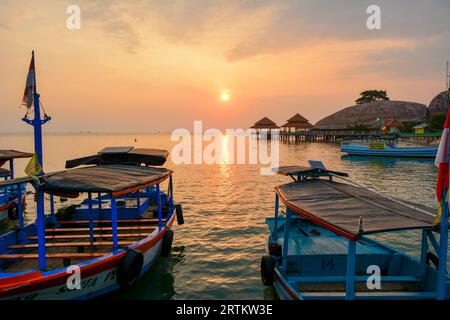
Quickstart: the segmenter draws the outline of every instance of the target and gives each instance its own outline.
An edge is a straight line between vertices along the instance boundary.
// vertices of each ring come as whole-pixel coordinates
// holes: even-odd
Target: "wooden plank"
[[[70,247],[93,246],[112,246],[114,242],[108,241],[99,241],[95,242],[62,242],[50,243],[46,243],[46,247],[48,248],[61,247]],[[22,249],[37,248],[39,244],[19,244],[17,245],[11,245],[6,248],[10,249]],[[136,242],[132,241],[120,241],[118,246],[123,246],[130,245]]]
[[[158,219],[131,219],[127,220],[118,220],[118,223],[135,223],[139,224],[148,223],[158,223]],[[62,225],[81,224],[89,224],[89,220],[64,220],[62,221],[58,221],[58,223]],[[103,224],[103,223],[107,224],[111,224],[111,220],[93,220],[93,223],[98,224]]]
[[[103,256],[112,253],[110,252],[96,252],[94,253],[52,253],[46,254],[46,259],[80,259],[95,258]],[[39,258],[39,254],[0,254],[0,260],[33,260]]]
[[[401,299],[433,299],[437,296],[435,292],[383,292],[378,291],[374,292],[366,292],[362,293],[358,292],[356,294],[355,299],[381,299],[383,300],[388,299],[392,299],[396,300]],[[307,299],[343,299],[345,296],[345,292],[301,292],[301,296]]]
[[[346,283],[346,276],[289,276],[288,278],[290,283],[295,286],[295,284],[300,283],[307,283],[316,284],[320,287],[320,284],[329,283]],[[382,276],[379,281],[386,282],[417,282],[420,280],[414,276]],[[355,279],[356,282],[366,282],[369,276],[356,276]]]
[[[89,232],[91,228],[85,227],[79,227],[77,228],[58,228],[46,229],[46,232],[56,233],[73,232]],[[148,230],[152,231],[155,230],[155,227],[149,226],[124,226],[122,227],[118,227],[116,228],[120,231],[133,230]],[[93,230],[96,231],[112,231],[112,227],[94,227]]]
[[[46,241],[47,240],[64,239],[89,239],[89,234],[85,234],[87,235],[51,235],[45,236]],[[130,233],[126,234],[118,234],[118,238],[139,237],[146,237],[150,234],[148,233]],[[94,238],[112,238],[112,234],[96,234],[95,233]],[[37,240],[39,236],[29,236],[28,239],[31,240]]]

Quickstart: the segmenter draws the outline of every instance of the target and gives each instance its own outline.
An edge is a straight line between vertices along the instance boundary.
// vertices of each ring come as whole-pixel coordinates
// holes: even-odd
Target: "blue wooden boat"
[[[281,167],[277,173],[292,177],[294,182],[281,185],[276,188],[274,217],[266,219],[270,232],[267,245],[268,254],[261,258],[261,275],[264,285],[273,285],[281,299],[305,300],[328,299],[450,299],[450,277],[446,274],[447,260],[448,216],[440,226],[433,227],[435,217],[432,209],[416,204],[382,196],[353,183],[346,178],[347,174],[327,170],[319,163],[313,163],[312,167]],[[400,230],[421,230],[422,238],[421,252],[419,260],[370,238],[371,234]]]
[[[14,179],[3,182],[1,186],[22,185],[29,182],[35,188],[37,197],[37,220],[33,223],[25,226],[20,224],[18,229],[0,236],[0,299],[87,299],[108,293],[133,284],[149,269],[159,256],[168,257],[174,233],[170,229],[177,217],[179,225],[183,223],[181,205],[174,203],[171,169],[125,164],[113,165],[93,165],[42,175],[38,180],[31,178]],[[77,198],[86,193],[86,198],[55,213],[55,198],[59,196]],[[70,278],[75,267],[80,271],[79,288],[70,287]],[[44,211],[44,193],[49,194],[48,215]],[[168,193],[163,192],[160,186],[164,181],[168,181]]]
[[[342,144],[341,148],[341,152],[345,153],[351,156],[370,156],[393,157],[402,157],[425,158],[432,158],[436,157],[437,151],[437,147],[403,147],[389,146],[383,142],[372,144],[366,145],[355,143],[348,143]]]
[[[34,127],[35,152],[38,163],[29,177],[10,179],[0,182],[0,189],[9,188],[24,190],[27,183],[34,189],[36,204],[36,221],[25,226],[22,210],[18,210],[18,228],[0,236],[0,298],[17,300],[90,299],[132,285],[149,270],[159,256],[165,257],[169,255],[173,238],[172,226],[176,217],[180,225],[184,223],[181,205],[175,203],[173,192],[172,170],[153,166],[165,164],[168,151],[149,149],[136,149],[132,147],[111,147],[103,149],[96,155],[67,161],[66,166],[72,169],[51,173],[44,173],[42,169],[42,126],[50,117],[41,118],[39,99],[34,79],[31,83],[32,104],[34,119],[22,119]],[[57,211],[55,207],[55,197],[70,198],[70,205]],[[161,185],[167,181],[167,192],[162,191]],[[48,204],[44,206],[44,194],[48,194]],[[34,71],[34,54],[29,69]],[[18,196],[18,208],[24,204]]]
[[[18,196],[20,192],[21,203],[25,203],[25,199],[27,194],[26,190],[19,190],[14,186],[9,186],[11,187],[0,188],[0,222],[8,218],[11,220],[17,220],[19,208],[18,207]],[[0,180],[5,181],[10,179],[14,179],[14,160],[21,158],[29,158],[33,155],[30,153],[13,150],[0,150]],[[4,165],[9,162],[9,169],[2,167]],[[24,210],[21,207],[20,210]]]

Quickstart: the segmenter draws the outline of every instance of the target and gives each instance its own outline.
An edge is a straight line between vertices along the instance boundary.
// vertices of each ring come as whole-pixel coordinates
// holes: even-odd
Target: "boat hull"
[[[287,265],[288,275],[282,273],[282,261],[278,255],[272,255],[275,265],[273,271],[273,286],[281,300],[341,300],[346,299],[346,286],[347,240],[320,226],[294,218],[291,222],[289,238],[290,245]],[[365,300],[436,299],[436,288],[438,279],[437,270],[434,265],[427,265],[424,271],[424,277],[421,281],[417,276],[420,270],[420,261],[395,249],[367,237],[362,237],[357,243],[356,247],[355,286],[355,296],[351,299]],[[380,279],[382,283],[380,288],[371,290],[366,284],[371,274],[368,270],[368,266],[379,266],[382,275]],[[273,232],[273,217],[267,220],[271,234],[272,242],[284,246],[284,219],[280,218],[275,238]],[[450,277],[446,277],[447,292],[450,292]],[[449,293],[445,299],[450,299]],[[267,251],[271,252],[268,246]]]
[[[109,255],[84,262],[79,265],[81,278],[80,289],[69,289],[67,285],[69,278],[73,273],[70,269],[56,270],[48,273],[32,272],[28,274],[18,275],[17,283],[15,284],[13,279],[9,279],[9,285],[1,285],[2,279],[0,279],[0,299],[19,300],[81,300],[93,298],[113,292],[120,289],[117,279],[117,272],[119,264],[126,252],[125,250],[117,250]],[[161,247],[164,234],[173,223],[175,214],[172,214],[165,228],[157,232],[156,231],[147,237],[130,246],[130,248],[142,253],[144,257],[143,267],[139,277],[145,274],[150,268],[160,254]],[[28,276],[30,279],[25,281]]]
[[[341,147],[341,152],[345,153],[349,155],[360,156],[370,156],[393,157],[397,157],[420,158],[435,158],[437,153],[437,148],[433,147],[404,148],[392,148],[387,145],[385,149],[380,150],[376,149],[370,149],[369,146],[356,144],[346,144]]]
[[[281,274],[278,269],[275,269],[275,275],[273,285],[275,289],[280,300],[302,300],[302,298],[297,294],[296,293],[294,289],[285,279]]]

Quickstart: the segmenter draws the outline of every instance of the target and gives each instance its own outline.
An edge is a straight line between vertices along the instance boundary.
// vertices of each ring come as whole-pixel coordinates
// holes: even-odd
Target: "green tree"
[[[387,96],[387,92],[383,90],[366,90],[360,93],[360,97],[356,100],[355,101],[357,105],[359,105],[378,100],[389,100],[389,97]]]
[[[442,131],[446,120],[446,115],[444,114],[434,114],[427,120],[428,128],[431,131]]]

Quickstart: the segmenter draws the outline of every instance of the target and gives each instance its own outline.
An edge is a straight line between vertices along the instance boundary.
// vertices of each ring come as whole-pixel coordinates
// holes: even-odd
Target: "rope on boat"
[[[398,211],[383,205],[354,194],[352,193],[339,188],[323,180],[319,180],[323,183],[339,191],[356,198],[362,201],[366,202],[375,206],[399,215],[407,217],[414,220],[418,220],[419,221],[428,223],[428,221],[425,221],[415,217],[413,217],[404,213],[398,212]],[[415,208],[399,201],[391,200],[393,201],[406,206],[412,209],[418,210],[420,208]],[[375,192],[374,193],[390,200],[392,199],[390,198],[389,198]],[[431,215],[431,214],[425,211],[420,209],[419,211],[428,213],[427,214],[427,215]],[[362,186],[361,187],[363,188],[371,192],[373,192],[372,191]],[[352,182],[351,180],[348,182]]]

